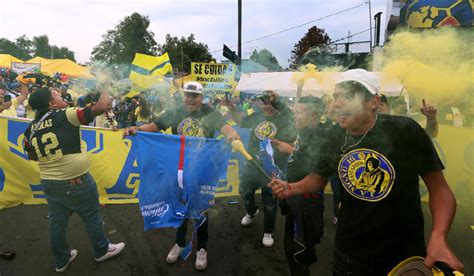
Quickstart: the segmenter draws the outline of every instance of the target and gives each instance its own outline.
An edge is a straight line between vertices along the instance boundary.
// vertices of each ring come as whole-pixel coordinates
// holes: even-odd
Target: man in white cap
[[[447,245],[447,234],[455,214],[456,202],[442,172],[444,168],[430,139],[422,128],[410,118],[377,113],[379,102],[379,84],[375,74],[361,69],[354,69],[343,73],[335,88],[333,110],[337,117],[338,126],[331,130],[327,144],[323,147],[325,151],[320,153],[313,172],[300,181],[291,183],[279,180],[275,180],[270,183],[273,193],[280,198],[286,198],[294,195],[323,190],[327,182],[327,178],[336,172],[341,180],[341,206],[335,240],[333,267],[333,275],[385,275],[401,261],[411,256],[425,256],[425,264],[430,267],[437,261],[443,261],[460,272],[464,267]],[[429,203],[433,219],[433,226],[427,249],[424,240],[424,224],[418,185],[418,176],[422,177],[428,189],[430,198]]]
[[[240,139],[239,135],[230,125],[226,123],[225,118],[217,111],[202,103],[203,97],[203,88],[201,84],[197,82],[188,82],[184,84],[182,91],[184,92],[183,105],[173,110],[168,110],[161,114],[154,122],[138,126],[133,126],[125,129],[124,135],[134,134],[138,131],[155,132],[171,128],[173,134],[177,135],[201,137],[212,138],[218,130],[230,141]],[[201,225],[197,229],[197,250],[195,266],[196,270],[204,270],[207,266],[208,216]],[[186,236],[188,220],[185,220],[182,225],[178,228],[176,235],[176,243],[172,248],[167,257],[166,261],[169,263],[175,263],[186,246]]]

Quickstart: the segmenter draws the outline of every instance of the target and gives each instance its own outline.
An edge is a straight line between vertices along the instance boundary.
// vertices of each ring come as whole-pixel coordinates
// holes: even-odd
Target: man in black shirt
[[[425,264],[430,267],[437,261],[445,262],[456,270],[462,271],[463,266],[447,245],[447,234],[455,214],[456,202],[442,172],[444,168],[430,139],[421,127],[409,118],[376,113],[380,101],[378,80],[374,74],[361,69],[354,69],[343,73],[334,90],[335,101],[333,107],[340,127],[333,128],[321,154],[318,158],[313,172],[300,181],[289,184],[280,180],[274,180],[269,185],[279,198],[285,198],[299,194],[324,190],[328,177],[337,172],[341,181],[341,207],[335,240],[333,269],[334,275],[385,275],[402,260],[412,256],[425,256]],[[429,191],[431,212],[433,217],[433,226],[427,249],[424,242],[424,225],[418,183],[418,176],[422,177]]]
[[[230,125],[226,123],[224,118],[220,113],[206,105],[202,105],[203,93],[203,88],[201,84],[197,82],[186,82],[183,87],[184,97],[183,99],[184,105],[172,110],[168,110],[161,114],[154,122],[138,126],[133,126],[125,129],[124,135],[134,134],[138,131],[155,132],[171,128],[173,134],[177,135],[201,137],[212,138],[218,130],[230,141],[240,139],[239,135]],[[207,266],[208,216],[197,230],[197,237],[198,241],[195,268],[199,270],[204,270]],[[166,261],[169,263],[176,263],[186,244],[185,240],[187,228],[188,220],[185,220],[182,225],[178,228],[176,236],[176,243],[168,254]]]
[[[232,116],[239,126],[251,129],[250,142],[249,140],[248,152],[254,156],[260,150],[260,142],[265,139],[277,139],[284,142],[293,143],[296,137],[296,131],[293,114],[286,105],[284,105],[273,91],[265,91],[259,102],[261,111],[257,111],[248,116],[244,116],[236,111],[235,105],[229,102],[228,105]],[[243,218],[241,222],[242,226],[247,226],[251,224],[254,216],[258,213],[258,209],[256,205],[254,196],[256,190],[262,188],[262,201],[264,208],[264,234],[262,240],[262,244],[266,247],[272,247],[274,242],[273,235],[277,211],[277,200],[271,196],[271,191],[264,185],[269,181],[248,162],[247,162],[240,176],[239,192],[244,201],[247,213]],[[288,161],[288,154],[275,150],[274,155],[275,165],[281,169],[285,169]]]
[[[291,275],[310,275],[309,266],[317,260],[315,245],[320,242],[323,232],[324,191],[320,191],[315,193],[307,193],[282,200],[280,205],[283,214],[286,214],[285,233],[284,244],[285,252],[290,269]],[[298,131],[298,135],[294,144],[289,144],[276,139],[272,139],[279,151],[290,154],[288,165],[287,177],[289,182],[295,182],[300,180],[313,171],[314,162],[321,151],[320,147],[324,143],[328,127],[320,122],[321,117],[324,111],[324,104],[323,100],[313,97],[303,97],[296,106],[295,111],[295,120]],[[332,126],[331,121],[327,123]]]

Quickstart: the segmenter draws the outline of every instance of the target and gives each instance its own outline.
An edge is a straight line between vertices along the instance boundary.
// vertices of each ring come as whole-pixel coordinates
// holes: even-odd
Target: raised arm
[[[436,138],[438,134],[437,110],[435,107],[426,103],[425,99],[422,99],[422,107],[419,111],[427,118],[425,130],[428,135],[431,138]]]
[[[229,100],[225,102],[225,103],[229,110],[230,114],[237,125],[242,126],[243,116],[244,118],[245,114],[241,112],[239,112],[234,102],[233,102]]]
[[[102,92],[99,99],[95,105],[91,107],[92,114],[94,117],[103,113],[106,112],[108,103],[109,103],[109,98],[110,84],[105,84],[102,90]]]

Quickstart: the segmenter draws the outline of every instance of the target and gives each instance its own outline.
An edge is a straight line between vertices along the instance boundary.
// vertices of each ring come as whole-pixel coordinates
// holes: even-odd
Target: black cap
[[[47,108],[49,105],[50,100],[51,96],[51,91],[47,88],[39,88],[33,93],[29,96],[28,101],[29,105],[35,110],[39,110]]]

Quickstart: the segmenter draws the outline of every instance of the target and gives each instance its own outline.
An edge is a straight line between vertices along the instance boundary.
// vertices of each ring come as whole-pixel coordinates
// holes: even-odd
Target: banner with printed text
[[[91,160],[91,173],[97,182],[101,203],[136,203],[140,176],[137,161],[137,157],[131,149],[131,139],[122,139],[122,132],[88,127],[83,127],[82,132],[82,138],[87,145],[87,150]],[[45,197],[40,181],[37,163],[28,160],[22,146],[23,134],[29,123],[27,119],[19,119],[0,117],[0,210],[22,204],[38,204],[45,203]],[[459,204],[472,205],[474,198],[474,129],[440,125],[438,137],[433,142],[446,169],[444,173],[454,193]],[[227,176],[227,181],[221,181],[218,186],[216,196],[231,196],[238,195],[239,173],[245,162],[240,153],[233,151],[228,163]],[[247,144],[250,131],[236,127],[245,144]],[[420,192],[424,201],[428,199],[428,193],[424,185],[420,185]]]
[[[235,78],[236,66],[233,64],[202,63],[199,62],[191,62],[191,72],[192,80],[198,82],[202,84],[204,88],[204,93],[207,95],[213,95],[222,96],[227,93],[231,94],[235,85]]]
[[[89,127],[82,127],[82,139],[87,145],[87,149],[91,162],[90,172],[96,180],[100,196],[101,203],[138,203],[137,196],[140,176],[135,152],[131,151],[132,141],[128,139],[122,139],[122,132]],[[0,210],[22,204],[40,204],[45,203],[45,196],[40,181],[37,163],[28,160],[22,146],[23,134],[29,123],[27,119],[19,119],[0,117]],[[227,180],[220,181],[217,190],[216,196],[225,196],[238,195],[239,171],[243,166],[244,160],[240,153],[233,152],[228,163]],[[248,140],[248,130],[238,128],[239,133]]]

